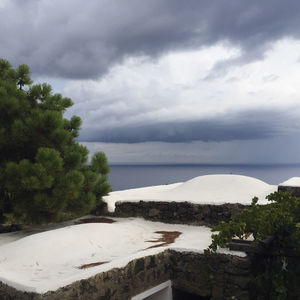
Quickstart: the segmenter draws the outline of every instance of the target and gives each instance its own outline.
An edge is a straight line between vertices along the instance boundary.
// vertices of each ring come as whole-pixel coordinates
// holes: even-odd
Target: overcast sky
[[[105,151],[111,162],[244,163],[291,163],[300,162],[300,0],[292,0],[112,0],[0,0],[0,57],[7,59],[15,66],[24,63],[30,65],[35,81],[51,83],[55,91],[72,98],[74,105],[67,113],[67,117],[77,115],[82,118],[83,124],[79,140],[92,151]]]

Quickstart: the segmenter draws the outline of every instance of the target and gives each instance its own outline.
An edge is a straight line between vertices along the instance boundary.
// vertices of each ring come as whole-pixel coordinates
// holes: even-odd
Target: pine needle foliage
[[[105,154],[100,152],[94,155],[90,165],[87,164],[88,158],[88,149],[77,142],[75,138],[78,137],[82,119],[74,115],[70,120],[64,118],[64,112],[73,104],[70,98],[66,98],[59,94],[53,94],[51,86],[45,83],[32,85],[29,67],[21,64],[17,69],[13,69],[8,61],[0,58],[0,223],[4,221],[6,215],[11,219],[26,223],[48,223],[88,213],[97,206],[101,204],[101,198],[111,190],[108,180],[109,167]]]

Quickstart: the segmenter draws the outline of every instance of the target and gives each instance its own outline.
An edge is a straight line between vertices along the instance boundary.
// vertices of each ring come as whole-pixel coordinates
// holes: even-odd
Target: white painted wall
[[[172,294],[171,281],[169,280],[142,293],[133,297],[132,300],[172,300]]]

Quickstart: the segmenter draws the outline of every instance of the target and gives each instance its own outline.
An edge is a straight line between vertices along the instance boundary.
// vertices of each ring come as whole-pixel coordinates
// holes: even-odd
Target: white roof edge
[[[278,186],[283,186],[296,187],[300,187],[300,177],[293,177],[279,184]]]

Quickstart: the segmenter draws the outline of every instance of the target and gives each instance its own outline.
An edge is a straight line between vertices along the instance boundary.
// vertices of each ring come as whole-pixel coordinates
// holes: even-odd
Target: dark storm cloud
[[[82,130],[80,136],[80,141],[93,142],[126,143],[138,143],[156,141],[175,143],[182,143],[194,141],[215,142],[238,140],[248,140],[269,138],[283,134],[288,133],[292,130],[300,128],[295,128],[299,123],[296,116],[292,116],[288,111],[282,112],[275,110],[268,111],[264,110],[252,110],[226,116],[205,120],[182,122],[164,122],[160,121],[154,124],[147,125],[125,126],[100,130],[91,128]]]
[[[217,72],[227,67],[231,64],[242,63],[262,58],[265,52],[273,42],[285,37],[300,38],[300,1],[296,0],[228,0],[224,1],[214,0],[150,0],[146,1],[130,0],[101,1],[97,0],[82,1],[76,0],[54,0],[48,1],[26,0],[11,0],[3,2],[0,6],[0,37],[1,41],[0,56],[8,59],[15,65],[22,63],[30,64],[34,73],[41,75],[56,76],[68,78],[95,78],[105,73],[113,64],[121,61],[128,56],[146,55],[154,58],[166,52],[176,50],[193,49],[214,44],[218,42],[228,43],[241,49],[241,56],[230,61],[219,62],[212,71]]]

